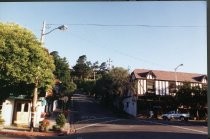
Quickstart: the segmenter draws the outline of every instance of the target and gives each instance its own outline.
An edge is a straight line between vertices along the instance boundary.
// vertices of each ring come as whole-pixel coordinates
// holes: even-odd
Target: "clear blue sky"
[[[149,2],[44,2],[32,2],[22,3],[18,2],[12,3],[0,3],[0,22],[13,22],[32,30],[39,40],[40,38],[41,30],[43,19],[47,24],[51,24],[47,30],[48,31],[62,24],[68,25],[68,31],[61,31],[57,30],[45,36],[45,46],[51,51],[58,51],[60,56],[68,59],[70,66],[74,66],[79,56],[83,55],[87,55],[87,60],[92,62],[99,61],[99,63],[106,62],[109,58],[113,61],[110,63],[116,67],[130,68],[130,72],[137,68],[142,68],[160,70],[166,70],[173,71],[176,66],[182,63],[184,66],[180,67],[178,71],[194,73],[207,73],[207,41],[206,28],[207,24],[206,17],[206,2],[202,1],[174,2],[168,2],[153,1]],[[87,25],[89,24],[100,24],[105,26]]]

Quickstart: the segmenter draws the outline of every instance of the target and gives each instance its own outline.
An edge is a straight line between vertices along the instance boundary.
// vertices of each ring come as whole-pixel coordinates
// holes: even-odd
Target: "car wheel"
[[[168,120],[168,118],[164,116],[163,119],[164,120]]]
[[[189,118],[185,118],[185,121],[188,121]]]
[[[180,118],[181,121],[184,121],[185,119],[182,115]]]

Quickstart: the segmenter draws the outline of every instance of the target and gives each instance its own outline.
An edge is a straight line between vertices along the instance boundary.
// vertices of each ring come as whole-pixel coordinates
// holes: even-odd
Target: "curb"
[[[0,131],[0,135],[11,136],[58,136],[59,133],[58,133],[50,132],[52,133],[48,132],[37,132],[23,131]]]

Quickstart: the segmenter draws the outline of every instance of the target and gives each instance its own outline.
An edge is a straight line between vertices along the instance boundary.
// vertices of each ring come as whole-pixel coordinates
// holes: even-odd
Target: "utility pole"
[[[47,22],[43,21],[43,27],[42,25],[41,35],[40,42],[43,43],[44,41],[45,32],[46,28],[46,23]]]
[[[33,97],[31,111],[31,116],[30,127],[30,131],[33,132],[36,122],[35,124],[35,117],[37,113],[36,112],[36,107],[38,95],[37,91],[38,89],[38,76],[36,76],[35,79],[35,84],[34,82],[35,86],[34,88]],[[52,32],[58,29],[59,30],[66,30],[67,28],[67,26],[63,25],[57,27],[53,29],[48,32],[45,32],[46,28],[46,23],[44,20],[43,25],[41,31],[41,36],[40,41],[43,46],[44,40],[44,36],[51,33]],[[39,70],[39,67],[38,68]]]
[[[110,58],[106,61],[108,62],[108,70],[112,69],[111,68],[111,64],[112,60]]]
[[[93,71],[94,75],[94,81],[95,79],[95,70]]]
[[[177,91],[177,69],[182,66],[183,66],[183,64],[179,64],[175,69],[175,79],[176,89]]]

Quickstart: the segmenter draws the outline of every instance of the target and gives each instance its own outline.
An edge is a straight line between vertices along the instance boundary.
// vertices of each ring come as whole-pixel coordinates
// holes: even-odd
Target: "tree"
[[[55,67],[55,71],[53,72],[56,78],[60,80],[61,82],[59,86],[60,86],[60,92],[72,93],[76,88],[76,86],[71,79],[71,74],[69,66],[69,63],[68,63],[66,58],[65,57],[63,58],[60,57],[57,51],[54,51],[50,53],[53,56],[54,60]]]
[[[181,106],[188,108],[191,106],[192,102],[192,94],[191,96],[192,90],[189,82],[185,82],[187,83],[184,83],[184,85],[180,86],[179,87],[175,97],[180,107]]]
[[[78,77],[79,80],[84,80],[84,79],[89,77],[91,73],[90,62],[87,62],[87,58],[86,55],[83,55],[79,57],[77,61],[77,63],[73,68],[73,75],[77,77]]]
[[[22,84],[33,88],[33,93],[32,114],[35,110],[35,105],[37,94],[37,87],[44,87],[53,85],[54,77],[53,72],[55,67],[54,66],[53,59],[45,48],[42,47],[40,43],[32,32],[16,24],[6,24],[0,23],[0,68],[0,72],[1,88],[6,89],[8,97],[9,94],[14,92],[15,89],[19,87],[20,84]],[[33,122],[34,114],[31,117],[31,131],[33,131],[34,124]],[[30,89],[30,94],[32,91]]]
[[[126,94],[128,90],[130,87],[135,88],[129,82],[129,76],[128,71],[120,67],[119,67],[111,69],[108,73],[105,73],[100,79],[96,81],[95,92],[96,90],[96,97],[97,97],[101,98],[103,103],[107,105],[111,106],[115,105],[119,110],[122,110],[122,100],[125,92]]]
[[[200,117],[204,117],[205,115],[205,110],[204,110],[207,104],[207,89],[205,88],[200,88],[200,86],[194,86],[196,87],[192,87],[191,92],[192,90],[192,100],[191,107],[193,112],[194,110],[194,114],[197,118],[198,120]]]
[[[190,109],[192,117],[193,115],[196,116],[198,118],[200,117],[200,113],[201,113],[202,117],[206,116],[205,115],[205,110],[204,110],[207,104],[207,90],[206,88],[202,88],[199,86],[197,86],[191,87],[189,82],[186,82],[184,85],[180,86],[178,90],[175,98],[178,103],[179,106],[182,107]],[[202,112],[198,112],[200,111],[204,111]]]

